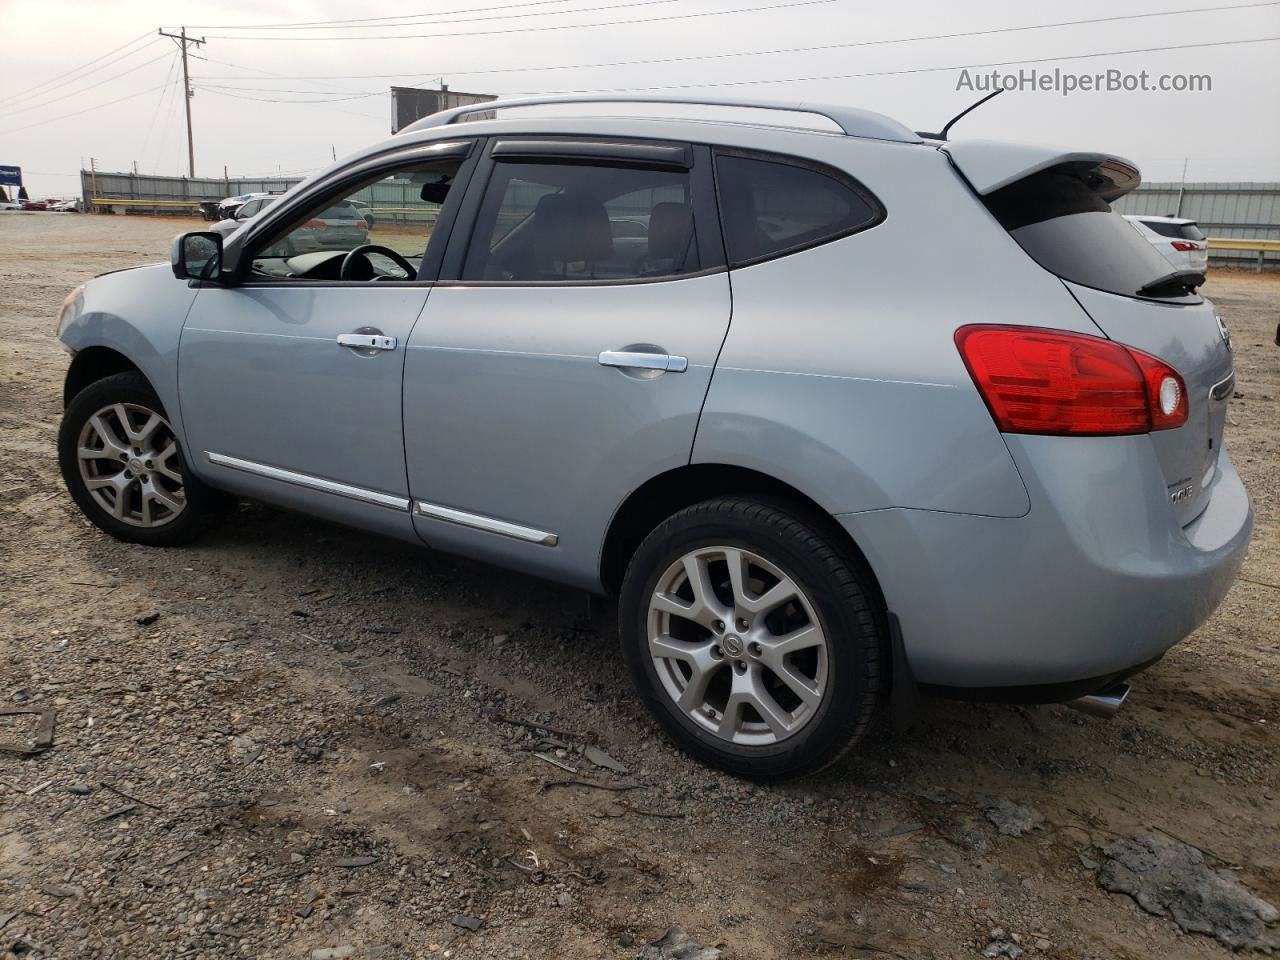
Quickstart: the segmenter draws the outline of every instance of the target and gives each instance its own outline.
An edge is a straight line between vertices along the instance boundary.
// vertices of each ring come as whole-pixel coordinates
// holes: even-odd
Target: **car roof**
[[[621,94],[584,94],[515,98],[472,104],[431,114],[410,124],[398,133],[403,134],[451,126],[464,117],[475,114],[493,114],[497,111],[516,108],[561,105],[584,107],[599,104],[641,104],[650,106],[709,107],[810,115],[823,117],[832,123],[846,136],[910,143],[922,143],[922,137],[896,120],[885,115],[856,107],[795,101],[751,100],[722,98]]]

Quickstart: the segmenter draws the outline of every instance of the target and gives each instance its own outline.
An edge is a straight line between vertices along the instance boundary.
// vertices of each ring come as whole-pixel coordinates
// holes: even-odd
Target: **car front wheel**
[[[171,424],[156,394],[142,375],[133,372],[114,375],[92,383],[73,398],[65,412],[59,432],[58,450],[61,472],[73,500],[90,521],[116,539],[156,546],[171,546],[186,543],[198,534],[220,506],[223,497],[193,478],[184,467],[181,450]]]
[[[624,654],[643,700],[666,731],[688,752],[733,774],[764,781],[808,774],[834,762],[864,734],[879,703],[887,660],[885,632],[869,570],[818,519],[795,507],[728,497],[696,504],[670,517],[645,539],[628,565],[620,603],[620,628]]]

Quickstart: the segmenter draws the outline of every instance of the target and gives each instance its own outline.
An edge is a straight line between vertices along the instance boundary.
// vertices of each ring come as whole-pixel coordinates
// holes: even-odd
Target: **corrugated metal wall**
[[[1280,182],[1202,182],[1182,184],[1174,183],[1142,183],[1137,190],[1119,199],[1113,206],[1119,213],[1183,217],[1197,222],[1204,233],[1210,237],[1280,240]],[[1211,251],[1211,262],[1223,265],[1252,266],[1257,264],[1257,253],[1245,251]],[[1268,252],[1264,262],[1268,268],[1280,268],[1280,255]]]
[[[216,200],[251,192],[282,193],[299,182],[302,178],[197,178],[165,177],[81,170],[82,197],[86,209],[95,205],[92,201],[93,197],[129,200],[168,201],[191,201],[193,205],[202,200]],[[124,206],[131,213],[154,213],[176,215],[190,215],[193,207],[180,205],[176,206]],[[101,202],[98,206],[112,206]]]

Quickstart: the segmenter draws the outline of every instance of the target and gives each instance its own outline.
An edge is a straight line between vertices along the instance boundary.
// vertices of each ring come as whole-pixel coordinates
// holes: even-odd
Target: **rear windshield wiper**
[[[1179,296],[1193,293],[1195,288],[1203,284],[1206,279],[1204,273],[1194,270],[1185,269],[1171,272],[1156,279],[1146,284],[1136,292],[1136,296],[1145,297],[1160,297]]]

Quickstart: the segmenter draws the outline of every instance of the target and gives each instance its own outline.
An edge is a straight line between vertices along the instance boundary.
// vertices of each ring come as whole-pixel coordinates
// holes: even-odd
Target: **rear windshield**
[[[989,194],[984,199],[989,209],[1017,242],[1039,264],[1061,278],[1096,289],[1127,296],[1138,296],[1141,289],[1169,274],[1175,269],[1071,168],[1057,167],[1031,175]],[[1166,288],[1157,299],[1196,302],[1198,297]]]
[[[1204,240],[1205,236],[1196,223],[1175,223],[1142,219],[1140,223],[1162,236],[1174,239],[1184,239],[1194,241]]]
[[[344,200],[336,203],[324,210],[320,216],[323,219],[357,219],[361,217],[359,210],[349,202]]]

